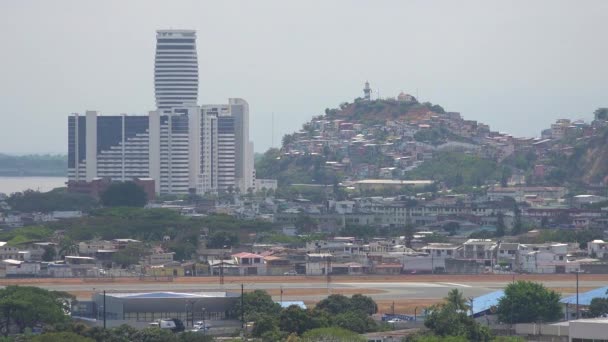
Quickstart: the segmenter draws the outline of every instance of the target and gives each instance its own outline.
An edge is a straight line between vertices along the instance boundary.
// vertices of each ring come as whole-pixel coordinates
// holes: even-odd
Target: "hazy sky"
[[[19,153],[67,153],[67,117],[70,113],[96,109],[109,116],[122,113],[143,114],[154,108],[153,74],[155,30],[170,28],[196,29],[200,71],[199,103],[225,103],[229,97],[242,97],[250,103],[251,136],[257,152],[271,146],[271,114],[275,117],[274,145],[279,145],[282,135],[297,129],[315,114],[361,95],[364,81],[368,80],[381,96],[394,96],[401,90],[442,106],[447,110],[461,112],[464,117],[488,123],[494,129],[520,136],[537,135],[555,119],[563,117],[591,119],[594,108],[608,106],[608,1],[451,1],[327,1],[149,1],[91,1],[5,0],[0,2],[0,152]]]

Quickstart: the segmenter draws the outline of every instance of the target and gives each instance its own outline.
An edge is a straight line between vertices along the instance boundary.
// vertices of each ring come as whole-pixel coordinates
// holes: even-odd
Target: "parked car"
[[[208,325],[198,325],[200,326],[195,325],[193,329],[190,330],[191,332],[202,333],[206,332],[207,330],[208,332],[211,327]]]
[[[295,270],[291,270],[291,271],[284,272],[284,274],[282,275],[289,276],[297,276],[298,274]]]
[[[393,319],[386,321],[389,323],[395,323],[402,322],[403,320],[399,318],[395,317],[396,318],[391,318]]]

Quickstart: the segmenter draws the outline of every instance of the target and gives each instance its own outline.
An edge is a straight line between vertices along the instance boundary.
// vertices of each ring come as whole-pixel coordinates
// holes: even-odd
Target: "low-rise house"
[[[431,243],[423,247],[419,250],[426,253],[430,256],[431,260],[431,268],[434,270],[445,270],[445,259],[453,259],[458,257],[459,246],[453,244],[445,243]]]
[[[573,259],[571,260],[568,259],[568,244],[557,243],[555,244],[520,244],[518,251],[518,258],[517,256],[519,270],[523,272],[536,273],[568,273],[580,270],[580,264]]]
[[[266,263],[266,275],[282,275],[286,273],[294,270],[294,266],[289,259],[282,257],[271,255],[267,256],[263,256]]]
[[[512,270],[516,268],[517,264],[517,255],[519,247],[519,243],[501,243],[498,247],[498,251],[496,259],[498,265],[506,267]]]
[[[79,256],[65,256],[64,260],[71,270],[72,276],[94,276],[98,275],[99,271],[95,258],[91,257]]]
[[[308,253],[306,256],[306,275],[326,275],[328,272],[331,273],[332,265],[331,267],[333,255],[330,253]]]
[[[18,260],[19,258],[19,249],[16,247],[10,246],[5,242],[0,242],[0,260],[11,259]]]
[[[486,266],[489,267],[493,266],[494,260],[495,251],[498,245],[497,242],[489,239],[469,239],[459,248],[458,255],[458,259],[473,260]]]
[[[100,250],[111,250],[115,249],[115,243],[109,241],[101,240],[92,240],[94,241],[79,242],[78,247],[79,255],[88,256],[92,256]]]
[[[5,259],[0,262],[0,276],[9,277],[26,277],[35,276],[39,275],[40,271],[40,262],[35,262],[10,259]]]
[[[263,256],[256,254],[244,252],[240,252],[242,253],[233,254],[232,257],[235,263],[235,265],[239,267],[239,275],[266,275],[266,264]]]
[[[349,262],[345,263],[331,263],[331,275],[360,275],[364,273],[367,269],[361,264],[356,262]]]
[[[587,247],[589,256],[596,258],[603,259],[607,258],[608,256],[608,242],[606,242],[602,240],[593,240],[587,244]]]
[[[161,265],[173,262],[174,256],[175,253],[171,252],[160,252],[156,253],[153,253],[145,257],[144,263],[147,265]]]
[[[392,275],[399,274],[403,271],[403,266],[399,263],[382,263],[378,264],[372,264],[370,272],[374,274],[385,275]]]

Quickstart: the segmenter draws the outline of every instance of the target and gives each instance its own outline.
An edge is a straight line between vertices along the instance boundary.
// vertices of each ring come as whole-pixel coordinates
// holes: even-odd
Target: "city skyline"
[[[148,7],[145,16],[137,15],[148,2],[88,4],[71,3],[69,16],[64,15],[58,6],[33,1],[0,4],[1,25],[7,33],[5,47],[12,53],[0,56],[0,67],[5,119],[11,114],[11,124],[0,128],[0,152],[21,153],[66,153],[65,127],[58,122],[66,113],[96,110],[109,114],[129,113],[144,114],[155,107],[153,73],[155,43],[149,32],[161,29],[178,27],[196,30],[198,35],[200,85],[197,94],[199,103],[214,103],[231,96],[246,98],[251,105],[251,140],[256,142],[257,153],[266,150],[273,140],[277,147],[283,135],[299,129],[302,124],[325,109],[360,96],[364,81],[369,80],[374,91],[384,96],[395,96],[402,91],[443,106],[446,110],[461,112],[465,118],[490,124],[492,128],[519,136],[537,136],[557,118],[591,119],[594,108],[604,107],[607,87],[603,77],[608,71],[602,61],[606,48],[600,33],[607,3],[590,1],[582,4],[548,2],[499,4],[471,1],[458,5],[445,2],[384,2],[374,5],[348,2],[283,4],[269,1],[254,5],[242,2],[216,4],[185,1]],[[225,21],[216,13],[230,13],[232,25],[221,25]],[[274,135],[268,128],[274,112]]]

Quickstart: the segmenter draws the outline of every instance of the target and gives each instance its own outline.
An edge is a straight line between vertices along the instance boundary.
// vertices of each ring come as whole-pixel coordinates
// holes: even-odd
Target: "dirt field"
[[[513,279],[513,275],[505,275],[484,274],[480,275],[412,275],[378,276],[373,275],[365,276],[332,276],[331,281],[337,283],[376,282],[464,282],[468,283],[475,282],[509,282]],[[246,277],[225,277],[223,281],[227,284],[250,283],[323,283],[327,281],[326,277],[320,276],[248,276]],[[0,279],[0,285],[23,285],[72,284],[107,284],[109,280],[99,280],[89,279],[85,281],[81,278],[45,278],[43,279]],[[572,280],[574,276],[570,274],[524,275],[516,274],[515,280],[549,281]],[[219,277],[179,277],[174,279],[173,283],[186,284],[190,283],[207,284],[219,283]],[[608,274],[586,275],[579,275],[579,281],[608,281]],[[145,283],[154,282],[154,280],[143,281],[136,277],[130,278],[114,278],[113,283]],[[170,282],[159,280],[159,283]]]

